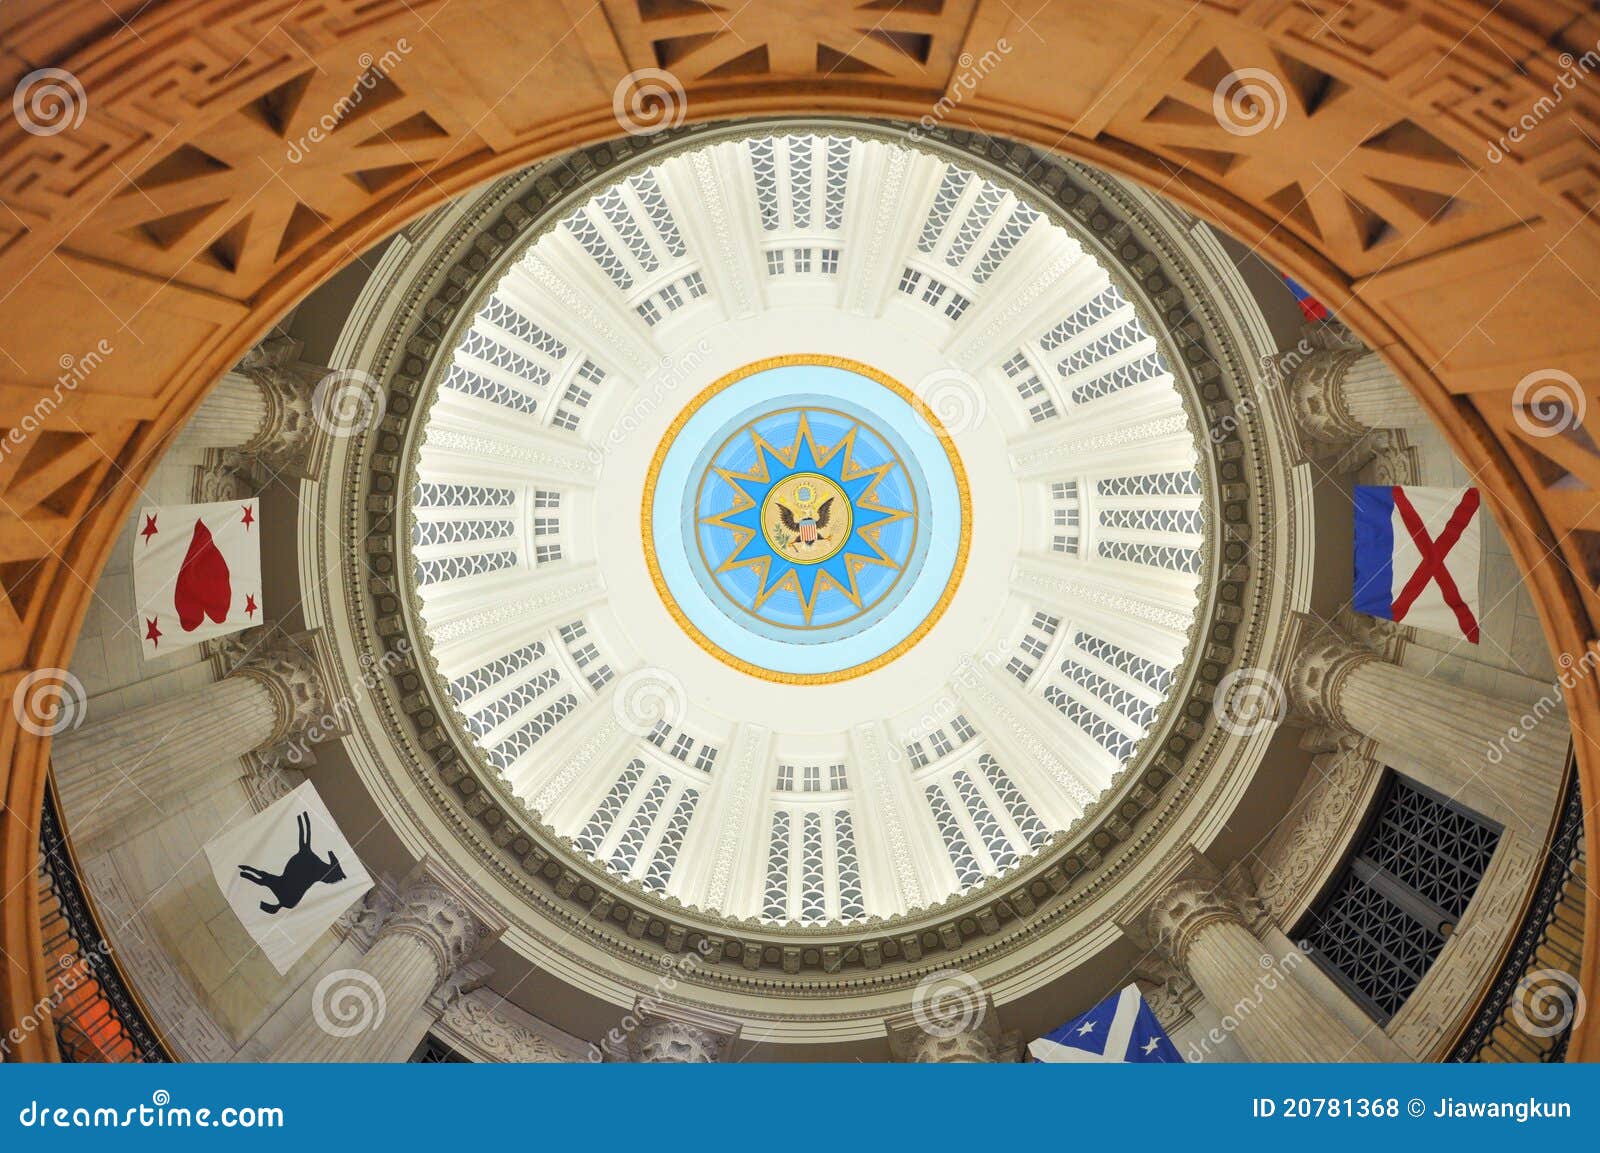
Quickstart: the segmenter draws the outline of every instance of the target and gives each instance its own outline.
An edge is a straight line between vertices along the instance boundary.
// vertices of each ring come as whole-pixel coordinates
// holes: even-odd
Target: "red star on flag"
[[[154,647],[159,647],[159,639],[163,635],[157,627],[157,619],[151,618],[147,618],[147,631],[144,639],[150,641]]]
[[[258,610],[254,594],[247,594],[245,609],[247,616],[253,618],[254,613]]]
[[[145,524],[140,533],[141,537],[148,543],[149,538],[159,532],[156,523],[156,514],[147,514],[145,517]]]
[[[254,518],[252,506],[245,504],[242,522],[246,527],[246,531],[254,522]]]

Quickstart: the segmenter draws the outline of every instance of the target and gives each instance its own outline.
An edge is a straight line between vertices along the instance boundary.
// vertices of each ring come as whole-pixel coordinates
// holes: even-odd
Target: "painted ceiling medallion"
[[[648,475],[643,513],[646,559],[663,601],[678,623],[718,658],[755,676],[787,683],[825,683],[862,675],[906,652],[933,626],[953,595],[965,564],[970,522],[965,472],[939,421],[905,386],[862,363],[829,356],[787,356],[755,362],[714,383],[689,405],[665,436]]]

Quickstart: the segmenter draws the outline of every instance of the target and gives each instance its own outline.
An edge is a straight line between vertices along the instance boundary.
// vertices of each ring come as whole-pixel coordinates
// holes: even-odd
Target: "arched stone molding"
[[[1344,316],[1417,392],[1484,488],[1532,585],[1554,648],[1575,660],[1589,653],[1600,617],[1596,554],[1571,490],[1596,480],[1595,455],[1576,439],[1549,436],[1550,418],[1595,411],[1594,350],[1581,270],[1596,267],[1597,227],[1590,211],[1592,108],[1567,100],[1537,126],[1539,149],[1527,148],[1526,116],[1562,81],[1562,55],[1589,52],[1600,35],[1594,15],[1580,6],[1410,1],[1398,8],[1363,3],[1338,14],[1339,36],[1297,6],[1067,4],[1052,12],[1064,41],[1037,46],[1022,32],[1009,41],[1005,85],[961,103],[950,117],[989,133],[1017,132],[1144,180],[1251,242]],[[21,220],[4,234],[4,260],[17,288],[0,320],[5,346],[25,356],[3,394],[7,428],[58,428],[49,484],[5,478],[8,505],[30,530],[3,533],[0,688],[11,693],[30,670],[63,667],[89,591],[80,578],[102,565],[151,453],[276,315],[360,248],[449,194],[571,144],[613,134],[613,79],[653,63],[649,33],[630,14],[613,34],[575,37],[593,82],[539,87],[538,105],[498,104],[432,78],[458,75],[451,42],[403,53],[397,42],[437,5],[337,6],[280,18],[271,4],[194,6],[180,26],[166,9],[120,13],[90,0],[53,4],[42,21],[42,2],[7,9],[13,80],[42,61],[71,70],[96,97],[73,133],[32,136],[8,121],[5,141],[17,157],[6,198]],[[289,185],[263,187],[250,164],[237,168],[218,218],[239,220],[238,203],[254,201],[254,230],[200,228],[134,252],[126,220],[109,218],[149,171],[170,172],[175,150],[233,136],[244,98],[222,79],[248,73],[267,91],[316,64],[308,116],[350,95],[364,52],[411,71],[385,117],[427,116],[439,133],[404,162],[409,179],[348,181],[315,210],[297,211]],[[729,86],[685,68],[688,114],[699,119],[788,106],[922,116],[951,82],[964,49],[981,55],[1012,28],[1001,4],[918,17],[934,51],[915,69],[889,54],[886,79],[867,85],[849,70],[748,78]],[[1175,144],[1150,114],[1164,99],[1184,97],[1198,63],[1213,53],[1237,66],[1268,66],[1286,94],[1307,74],[1346,86],[1351,99],[1287,111],[1283,132],[1244,135],[1200,123]],[[1474,210],[1397,215],[1387,231],[1330,227],[1354,196],[1371,198],[1362,163],[1316,164],[1387,146],[1371,134],[1374,117],[1416,131],[1438,163],[1492,189]],[[6,768],[5,891],[27,891],[48,739],[8,723],[0,742]],[[462,29],[462,41],[524,61],[566,17],[553,7],[519,28]],[[754,5],[732,18],[741,41],[816,40],[829,23]],[[1342,194],[1284,217],[1267,188],[1314,180],[1330,171]],[[6,971],[4,1025],[44,995],[43,976],[26,961]],[[5,908],[5,953],[30,959],[31,900]],[[1600,692],[1591,680],[1566,687],[1573,723],[1590,730],[1600,721]],[[63,358],[72,358],[73,421],[58,416]],[[1567,390],[1567,402],[1533,412],[1525,401],[1543,385]],[[363,163],[330,139],[319,161],[359,172]],[[1586,1022],[1572,1053],[1595,1058],[1600,1032]],[[1509,266],[1528,270],[1510,292],[1483,292]],[[1600,783],[1595,755],[1579,741],[1586,790]],[[242,46],[242,60],[221,58],[207,45],[220,35]],[[1584,984],[1594,990],[1600,954],[1590,933]],[[1155,44],[1133,76],[1108,66]],[[51,339],[36,342],[39,302],[50,303]],[[163,27],[156,52],[123,21],[134,29]],[[50,1056],[50,1038],[38,1035],[23,1055]],[[163,83],[175,65],[194,77],[185,87]]]

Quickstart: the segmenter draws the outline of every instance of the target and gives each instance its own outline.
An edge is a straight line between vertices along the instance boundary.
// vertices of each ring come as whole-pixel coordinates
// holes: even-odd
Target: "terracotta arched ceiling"
[[[887,115],[994,132],[1069,153],[1143,182],[1239,236],[1326,300],[1413,385],[1476,475],[1530,580],[1553,646],[1576,661],[1600,626],[1600,460],[1583,420],[1600,402],[1600,341],[1592,324],[1600,246],[1597,104],[1584,82],[1600,63],[1600,18],[1577,0],[1484,2],[1235,0],[1052,3],[1025,17],[1000,0],[932,0],[912,5],[815,0],[727,7],[658,0],[457,4],[411,0],[322,0],[318,3],[98,0],[27,0],[0,11],[0,56],[16,100],[0,134],[0,429],[0,687],[9,695],[30,671],[64,666],[96,576],[141,476],[211,383],[310,286],[418,213],[480,180],[572,146],[675,120],[800,111]],[[31,883],[48,740],[6,713],[0,735],[6,802],[3,843],[5,987],[0,1024],[9,1027],[44,994]],[[1584,679],[1567,688],[1586,791],[1600,787],[1600,688]],[[1600,1057],[1600,1033],[1588,1026],[1573,1055]],[[18,1056],[50,1057],[46,1031],[33,1033]],[[1596,989],[1595,934],[1588,934],[1585,986]],[[642,91],[661,83],[665,108]]]

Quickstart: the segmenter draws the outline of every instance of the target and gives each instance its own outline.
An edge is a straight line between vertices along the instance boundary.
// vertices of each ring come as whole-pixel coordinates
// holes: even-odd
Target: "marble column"
[[[1431,420],[1411,392],[1376,353],[1366,349],[1341,347],[1291,350],[1272,358],[1269,366],[1286,389],[1300,430],[1309,441],[1331,450],[1345,450],[1371,432],[1382,429],[1419,429],[1431,426]]]
[[[1380,1058],[1357,1034],[1292,977],[1292,966],[1309,962],[1295,950],[1280,958],[1246,926],[1240,910],[1217,882],[1207,878],[1183,878],[1161,890],[1146,914],[1145,931],[1172,963],[1196,985],[1252,1060],[1263,1062],[1319,1062],[1372,1061]]]
[[[1379,759],[1420,783],[1492,819],[1506,822],[1524,809],[1546,820],[1565,765],[1568,736],[1565,711],[1558,704],[1545,709],[1493,698],[1466,688],[1419,674],[1351,644],[1331,631],[1322,631],[1304,643],[1290,672],[1290,696],[1295,711],[1303,720],[1349,730],[1376,741]]]
[[[499,932],[430,862],[425,862],[402,885],[393,907],[387,912],[370,947],[355,966],[323,975],[312,989],[309,1014],[273,1053],[270,1060],[284,1062],[396,1062],[408,1060],[426,1030],[418,1025],[419,1014],[426,1014],[430,1001],[442,1006],[454,978]]]
[[[263,646],[226,677],[196,691],[129,711],[57,736],[52,749],[53,776],[72,837],[77,843],[108,847],[113,834],[127,836],[239,773],[238,759],[251,751],[280,744],[324,721],[330,710],[328,693],[311,634],[299,634]]]
[[[314,429],[313,400],[316,385],[328,376],[329,369],[300,360],[301,342],[279,337],[260,343],[218,383],[173,442],[173,448],[235,450],[243,457],[259,462],[273,472],[295,471],[306,459]]]

